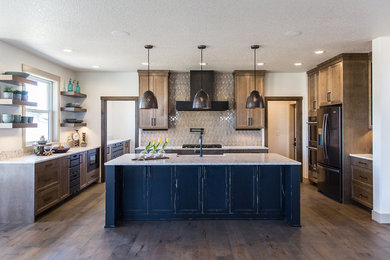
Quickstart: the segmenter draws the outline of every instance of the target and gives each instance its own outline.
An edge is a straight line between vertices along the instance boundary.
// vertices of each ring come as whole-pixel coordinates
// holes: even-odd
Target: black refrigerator
[[[318,190],[322,193],[335,200],[342,202],[342,126],[342,109],[341,105],[336,106],[320,107],[317,114],[318,124],[317,168],[318,176]]]

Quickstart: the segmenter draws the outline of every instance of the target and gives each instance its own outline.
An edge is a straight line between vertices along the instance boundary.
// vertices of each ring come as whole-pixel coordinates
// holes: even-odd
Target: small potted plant
[[[3,92],[3,98],[6,99],[13,99],[13,88],[10,86],[5,86]]]
[[[13,93],[13,99],[16,100],[21,100],[22,96],[22,92],[18,90],[14,90]]]
[[[28,91],[24,90],[21,92],[21,100],[26,101],[28,101]]]

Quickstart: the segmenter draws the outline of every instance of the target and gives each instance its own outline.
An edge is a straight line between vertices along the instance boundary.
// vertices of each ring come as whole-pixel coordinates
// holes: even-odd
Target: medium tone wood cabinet
[[[317,110],[319,106],[318,97],[318,90],[319,92],[318,84],[318,80],[319,74],[317,69],[316,68],[307,72],[308,78],[308,112],[309,116],[316,116],[317,114]]]
[[[352,199],[357,202],[369,208],[373,209],[373,182],[372,161],[370,160],[361,158],[351,157],[352,181]]]
[[[254,84],[254,75],[253,71],[241,70],[234,71],[235,87],[235,97],[236,119],[236,130],[259,130],[264,128],[265,122],[265,113],[264,109],[257,108],[253,109],[246,109],[246,101],[251,92],[255,89]],[[256,71],[256,88],[259,92],[264,99],[264,81],[265,71]]]
[[[319,96],[320,106],[323,106],[337,104],[343,104],[343,60],[338,62],[324,67],[319,70]]]
[[[168,85],[169,71],[163,70],[154,70],[150,72],[150,89],[155,95],[157,99],[158,105],[158,109],[139,109],[139,125],[141,129],[148,130],[168,130]],[[144,92],[148,90],[148,72],[144,70],[138,70],[139,78],[139,96],[141,97]]]
[[[87,171],[88,165],[88,160],[87,155],[88,157],[87,151],[80,153],[80,189],[84,189],[87,185],[87,175],[88,169]]]
[[[369,120],[369,73],[370,69],[368,53],[343,53],[332,58],[318,65],[317,68],[319,72],[318,78],[319,96],[319,106],[341,105],[342,113],[342,118],[341,120],[342,128],[342,201],[349,204],[354,197],[352,187],[354,183],[350,159],[350,154],[368,154],[372,153],[372,134],[367,123]]]

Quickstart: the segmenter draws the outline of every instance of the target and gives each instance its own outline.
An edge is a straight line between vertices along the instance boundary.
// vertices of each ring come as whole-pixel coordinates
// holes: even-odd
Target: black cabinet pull
[[[45,167],[46,168],[53,166],[53,163],[49,163],[51,164],[46,164]]]
[[[367,163],[360,161],[359,160],[359,164],[366,165],[367,165]]]
[[[367,199],[369,197],[360,193],[359,196],[364,198]]]
[[[327,101],[330,102],[331,102],[331,92],[327,92]]]

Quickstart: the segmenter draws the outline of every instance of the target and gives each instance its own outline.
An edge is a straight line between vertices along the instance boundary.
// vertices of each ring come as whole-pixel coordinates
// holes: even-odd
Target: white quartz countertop
[[[112,139],[114,140],[109,140],[107,141],[107,145],[109,145],[122,142],[128,141],[131,139]]]
[[[205,148],[203,147],[204,150],[246,150],[259,150],[261,149],[268,150],[268,147],[262,146],[224,146],[223,144],[222,148]],[[199,150],[199,148],[182,148],[182,146],[169,146],[169,145],[164,149],[167,150]],[[144,150],[145,148],[145,146],[139,146],[141,147],[137,147],[136,150]]]
[[[373,155],[371,154],[350,154],[351,157],[354,157],[362,159],[371,160],[372,162],[373,158]]]
[[[131,160],[139,157],[139,154],[125,154],[104,164],[107,166],[127,166],[150,165],[301,165],[301,163],[278,154],[274,153],[245,154],[236,153],[234,154],[212,155],[204,155],[202,158],[198,155],[188,155],[166,154],[169,159],[153,160]]]
[[[21,157],[13,158],[1,161],[0,160],[0,165],[3,164],[34,164],[51,160],[71,155],[72,154],[78,153],[86,151],[93,149],[99,148],[101,146],[92,146],[88,147],[84,147],[72,148],[66,153],[54,153],[53,155],[49,156],[38,156],[34,154]]]

